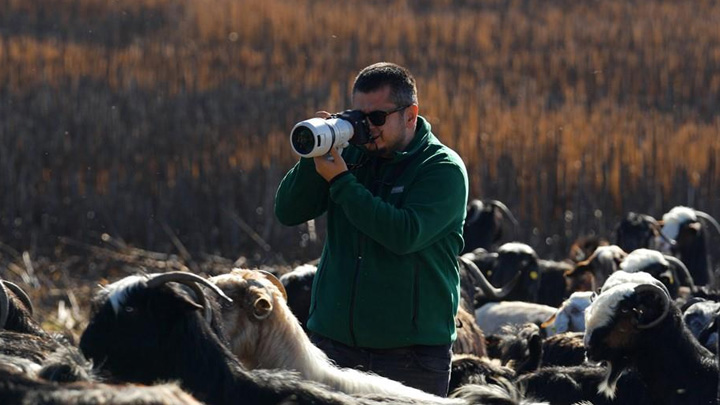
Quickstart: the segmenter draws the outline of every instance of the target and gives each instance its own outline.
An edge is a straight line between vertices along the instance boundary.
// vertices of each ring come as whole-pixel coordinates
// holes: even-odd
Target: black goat
[[[629,281],[614,280],[617,271],[606,283],[601,293],[586,311],[586,332],[584,340],[588,359],[592,361],[605,361],[609,369],[599,387],[610,399],[616,395],[616,383],[621,374],[629,369],[637,370],[638,376],[647,387],[655,404],[715,404],[718,386],[718,366],[712,353],[700,345],[683,323],[680,311],[673,302],[666,288],[652,279],[649,283],[632,282],[630,277],[638,277],[639,273],[622,275]]]
[[[661,230],[661,226],[655,218],[649,215],[630,212],[620,221],[615,230],[615,244],[628,253],[641,248],[657,248],[657,238],[664,238]],[[665,243],[672,244],[672,241],[666,239]]]
[[[449,392],[453,392],[459,387],[470,384],[481,384],[496,383],[503,379],[511,381],[515,378],[516,373],[512,368],[500,365],[487,357],[482,357],[470,354],[461,354],[457,355],[453,355],[451,366],[451,374],[449,386]]]
[[[21,288],[15,284],[4,280],[0,280],[0,330],[6,330],[30,334],[45,337],[50,336],[33,318],[33,306],[26,292]]]
[[[317,269],[316,265],[307,264],[297,267],[291,271],[282,275],[279,279],[283,285],[287,293],[287,305],[298,320],[302,326],[303,330],[307,331],[306,325],[308,320],[311,301],[311,292],[312,286]]]
[[[718,339],[717,326],[720,315],[720,302],[713,301],[700,298],[694,298],[685,304],[683,311],[683,322],[702,345],[712,352],[717,352]]]
[[[643,272],[650,274],[664,284],[673,300],[681,295],[681,287],[686,287],[693,293],[696,289],[695,283],[686,266],[677,258],[669,255],[665,255],[658,251],[641,248],[633,251],[624,258],[619,266],[620,270],[630,273]]]
[[[650,397],[646,387],[635,372],[628,372],[619,377],[617,384],[615,397],[609,398],[598,392],[598,385],[606,378],[607,370],[603,367],[588,365],[578,365],[567,367],[543,367],[534,372],[521,375],[514,382],[523,394],[546,401],[554,405],[576,405],[584,402],[594,405],[648,405],[657,404]]]
[[[488,302],[499,301],[522,301],[543,304],[556,307],[560,305],[566,296],[564,273],[573,267],[566,263],[544,260],[540,260],[533,248],[526,244],[517,242],[502,244],[497,253],[488,254],[482,265],[493,265],[484,271],[476,263],[477,256],[475,252],[460,256],[461,270],[468,273],[467,281],[461,280],[462,289],[470,294],[470,281],[475,282],[482,293],[475,298],[474,308],[479,307]]]
[[[514,217],[506,205],[499,201],[495,200],[482,200],[473,199],[468,203],[466,217],[463,230],[463,236],[465,244],[462,254],[470,252],[478,248],[489,249],[502,238],[503,228],[503,218],[506,217],[513,223],[514,229],[518,226],[518,222]]]
[[[219,319],[218,296],[230,300],[213,284],[201,277],[187,273],[176,272],[150,276],[130,276],[105,287],[93,301],[93,312],[89,325],[81,336],[80,349],[115,380],[149,384],[159,381],[177,380],[183,388],[208,404],[225,404],[240,401],[255,404],[361,404],[418,403],[378,395],[354,396],[330,391],[326,386],[314,382],[301,380],[295,372],[259,370],[246,371],[229,350]],[[191,287],[194,295],[174,284],[173,280]],[[197,282],[216,293],[206,297]],[[472,394],[466,394],[469,402],[473,400]],[[468,403],[459,398],[457,403]]]
[[[30,375],[27,370],[19,371],[12,362],[8,364],[5,357],[0,367],[0,403],[18,405],[92,405],[103,404],[126,405],[202,405],[199,401],[181,390],[176,384],[168,383],[156,386],[120,385],[112,385],[82,382],[69,384],[63,384],[47,381]]]
[[[41,377],[47,380],[58,382],[91,381],[92,377],[90,364],[75,347],[62,336],[49,334],[32,318],[33,306],[27,294],[18,286],[7,281],[0,281],[0,347],[0,354],[28,360],[43,368]]]
[[[579,291],[595,291],[603,285],[605,281],[611,274],[619,269],[619,265],[628,254],[616,245],[598,246],[591,255],[586,259],[577,263],[574,268],[565,274],[569,284],[569,288],[570,292]]]
[[[668,239],[676,241],[670,248],[671,253],[684,263],[698,286],[714,285],[714,279],[712,269],[712,263],[707,246],[708,240],[706,229],[700,220],[709,224],[720,234],[720,226],[716,220],[707,213],[683,206],[678,206],[663,215],[662,224],[662,234]]]

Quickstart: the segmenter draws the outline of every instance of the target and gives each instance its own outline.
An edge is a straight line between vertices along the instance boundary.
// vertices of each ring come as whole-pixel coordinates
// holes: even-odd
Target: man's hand
[[[348,170],[346,163],[337,149],[333,147],[330,152],[333,159],[329,159],[327,155],[323,156],[313,157],[317,173],[321,175],[325,180],[329,182],[336,176]]]

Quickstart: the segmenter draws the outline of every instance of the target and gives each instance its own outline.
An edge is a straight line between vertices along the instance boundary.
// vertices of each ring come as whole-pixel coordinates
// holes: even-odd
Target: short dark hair
[[[397,106],[405,106],[414,104],[418,104],[417,92],[415,80],[409,70],[396,64],[388,62],[379,62],[366,67],[360,71],[355,79],[353,87],[353,95],[357,92],[368,93],[381,89],[385,86],[389,86],[391,90],[391,99]]]

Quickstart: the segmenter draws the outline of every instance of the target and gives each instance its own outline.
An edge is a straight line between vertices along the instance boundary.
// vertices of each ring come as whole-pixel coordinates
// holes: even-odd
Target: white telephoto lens
[[[290,142],[294,152],[303,157],[313,157],[326,155],[330,152],[330,148],[335,147],[344,147],[353,135],[353,128],[350,122],[342,119],[334,118],[328,119],[314,118],[298,122],[293,128],[290,135]]]

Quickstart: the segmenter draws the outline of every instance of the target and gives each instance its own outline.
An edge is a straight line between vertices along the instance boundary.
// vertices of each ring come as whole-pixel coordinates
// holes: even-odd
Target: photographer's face
[[[405,109],[388,115],[385,122],[382,126],[376,126],[368,122],[371,134],[370,142],[364,146],[371,153],[386,157],[391,157],[395,151],[403,151],[414,137],[418,106],[412,105]],[[390,100],[390,87],[386,86],[378,90],[369,93],[357,92],[353,94],[353,108],[368,113],[376,110],[391,111],[399,106]]]

